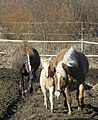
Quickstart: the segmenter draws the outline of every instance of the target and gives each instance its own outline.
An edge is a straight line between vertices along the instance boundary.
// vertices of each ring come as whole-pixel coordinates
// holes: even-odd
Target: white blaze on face
[[[43,65],[45,72],[46,77],[48,77],[48,65],[49,64],[45,63]]]
[[[61,94],[60,91],[61,91],[60,88],[60,82],[61,74],[57,72],[56,75],[57,73],[57,80],[58,78],[57,85],[57,90],[55,91],[55,95],[58,99],[59,98]]]
[[[60,97],[60,90],[61,92],[60,87],[60,81],[61,77],[62,77],[66,78],[66,74],[64,69],[62,67],[62,61],[60,61],[57,65],[56,69],[57,81],[58,79],[57,84],[57,91],[56,89],[55,94],[57,98]]]
[[[61,74],[59,73],[55,73],[57,74],[58,82],[58,89],[56,89],[60,91],[60,82]]]
[[[27,54],[28,61],[29,71],[30,73],[31,71],[30,59],[29,55]]]
[[[48,70],[50,69],[48,69],[50,65],[51,57],[49,59],[43,58],[41,58],[42,65],[45,71],[45,76],[48,77],[48,72],[49,74]]]

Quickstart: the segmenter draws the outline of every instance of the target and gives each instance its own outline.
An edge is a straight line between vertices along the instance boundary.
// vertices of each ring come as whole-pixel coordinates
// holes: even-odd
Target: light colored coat
[[[50,75],[51,71],[50,73],[51,69],[51,60],[50,59],[42,58],[41,57],[41,61],[43,68],[41,72],[40,79],[40,83],[41,89],[43,93],[44,97],[44,104],[46,107],[47,110],[47,99],[48,101],[47,96],[47,90],[49,90],[49,98],[51,106],[51,112],[53,112],[53,94],[54,90],[53,77],[54,76]]]

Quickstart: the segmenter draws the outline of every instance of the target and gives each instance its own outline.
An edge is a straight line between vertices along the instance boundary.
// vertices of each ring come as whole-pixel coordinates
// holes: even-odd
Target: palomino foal
[[[51,106],[51,112],[53,112],[53,93],[54,89],[53,80],[53,74],[51,64],[51,58],[47,59],[45,58],[41,58],[41,61],[43,69],[42,69],[40,77],[40,84],[44,97],[44,104],[46,107],[47,110],[47,94],[46,93],[48,92],[46,92],[48,88],[50,96],[49,97],[50,102]]]

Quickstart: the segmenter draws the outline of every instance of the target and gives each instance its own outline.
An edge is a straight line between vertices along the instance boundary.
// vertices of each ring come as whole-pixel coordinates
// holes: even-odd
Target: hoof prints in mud
[[[7,69],[2,68],[1,70],[0,68],[0,118],[3,119],[7,118],[8,115],[9,117],[11,113],[12,114],[10,107],[14,105],[12,104],[16,104],[15,103],[18,97],[18,83],[19,77],[13,70]]]
[[[93,88],[91,88],[98,83],[98,70],[94,69],[90,70],[87,79],[88,87],[86,87],[85,94],[85,106],[83,110],[78,112],[77,107],[76,95],[76,91],[71,91],[72,101],[72,115],[68,115],[68,111],[67,108],[64,107],[64,100],[62,96],[62,99],[58,100],[55,97],[54,100],[54,113],[51,113],[50,110],[50,102],[47,110],[46,111],[43,100],[43,95],[39,86],[39,83],[35,82],[33,86],[33,94],[29,95],[30,96],[25,97],[20,101],[18,98],[18,85],[19,77],[13,70],[5,69],[0,69],[0,120],[60,120],[82,120],[80,119],[89,120],[97,120],[98,118],[98,88],[95,86],[93,90]],[[91,85],[90,87],[88,86]]]
[[[7,120],[11,118],[11,115],[12,117],[15,113],[17,109],[17,105],[19,101],[19,99],[12,101],[12,103],[7,106],[9,107],[7,107],[5,112],[2,114],[4,114],[2,118],[0,119],[4,120]]]

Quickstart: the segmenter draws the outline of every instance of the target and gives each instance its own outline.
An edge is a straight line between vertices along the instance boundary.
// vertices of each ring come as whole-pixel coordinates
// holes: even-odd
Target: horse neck
[[[22,46],[21,47],[22,50],[24,55],[30,54],[28,55],[32,54],[32,48],[30,46],[26,45]]]
[[[52,70],[50,66],[49,73],[49,77],[53,77],[54,76],[54,72]]]
[[[54,74],[52,70],[51,71],[51,66],[48,70],[48,78],[51,77],[49,78],[53,78]],[[46,73],[46,72],[44,68],[43,68],[45,75]]]

